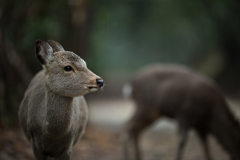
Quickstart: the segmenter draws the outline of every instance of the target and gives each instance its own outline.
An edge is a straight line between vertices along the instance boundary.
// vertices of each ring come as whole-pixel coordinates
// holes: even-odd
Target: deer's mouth
[[[95,92],[100,90],[100,88],[95,86],[89,86],[88,88],[91,92]]]

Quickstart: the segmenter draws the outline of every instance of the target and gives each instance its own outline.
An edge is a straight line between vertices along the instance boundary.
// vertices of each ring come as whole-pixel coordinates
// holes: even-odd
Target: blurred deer
[[[81,137],[83,135],[87,120],[88,114],[87,105],[83,96],[88,93],[98,91],[100,90],[104,83],[101,78],[90,71],[86,66],[86,62],[74,53],[69,51],[65,51],[61,45],[58,42],[52,41],[45,42],[37,39],[36,44],[36,55],[38,60],[43,66],[44,70],[40,71],[32,80],[25,94],[20,106],[19,114],[21,125],[26,136],[31,143],[33,148],[34,154],[36,160],[45,160],[51,158],[58,160],[69,160],[72,147]]]
[[[135,159],[140,160],[141,156],[138,142],[140,133],[158,119],[162,117],[166,117],[174,119],[178,122],[179,132],[178,152],[177,153],[176,160],[180,160],[182,156],[183,151],[188,135],[189,129],[194,129],[198,135],[202,143],[207,160],[211,160],[208,147],[207,138],[207,134],[212,134],[230,155],[231,160],[240,160],[240,126],[238,122],[230,112],[228,104],[216,85],[211,80],[204,77],[187,68],[180,66],[155,64],[140,71],[134,78],[131,83],[132,89],[132,97],[136,103],[136,112],[127,124],[125,129],[125,133],[123,137],[125,152],[125,158],[129,160],[128,145],[130,141],[133,144],[135,153]]]

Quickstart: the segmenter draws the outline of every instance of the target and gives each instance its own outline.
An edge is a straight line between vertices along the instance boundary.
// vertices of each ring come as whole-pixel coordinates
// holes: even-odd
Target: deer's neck
[[[71,97],[59,96],[61,95],[56,94],[51,91],[47,90],[45,95],[46,101],[45,107],[46,105],[45,112],[46,110],[45,126],[47,130],[45,131],[50,132],[54,132],[54,133],[58,132],[62,133],[70,128],[71,123],[71,119],[73,116],[73,112],[74,108],[73,103],[73,98]]]

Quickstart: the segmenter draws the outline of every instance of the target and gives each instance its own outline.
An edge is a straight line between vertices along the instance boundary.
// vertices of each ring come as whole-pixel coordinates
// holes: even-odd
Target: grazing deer
[[[216,85],[211,80],[204,77],[187,68],[180,66],[155,64],[140,71],[134,78],[131,83],[132,89],[132,97],[136,103],[136,112],[127,124],[125,130],[124,137],[123,135],[124,144],[125,158],[129,160],[128,145],[130,141],[133,144],[135,153],[135,159],[140,160],[141,158],[139,146],[139,137],[140,133],[154,122],[161,117],[166,117],[174,119],[178,122],[179,132],[179,137],[178,150],[176,160],[181,160],[183,149],[190,129],[194,129],[199,136],[202,143],[207,160],[211,159],[209,152],[207,141],[207,135],[211,134],[216,137],[216,138],[229,154],[232,160],[240,160],[240,126],[238,122],[230,112],[228,104]]]
[[[69,51],[65,51],[59,43],[51,40],[47,42],[36,40],[36,55],[38,60],[43,66],[44,70],[40,71],[32,80],[25,94],[20,106],[19,113],[20,121],[24,132],[26,136],[31,143],[33,148],[34,154],[36,160],[46,160],[50,158],[53,158],[57,160],[69,160],[72,147],[81,137],[83,135],[87,120],[88,114],[87,105],[83,96],[84,95],[91,92],[99,91],[104,84],[103,80],[88,69],[84,60],[74,53]]]

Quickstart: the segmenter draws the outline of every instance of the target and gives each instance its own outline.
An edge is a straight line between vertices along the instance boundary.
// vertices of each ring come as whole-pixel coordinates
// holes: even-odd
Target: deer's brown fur
[[[158,119],[162,117],[166,117],[174,119],[178,122],[180,134],[178,153],[176,157],[177,160],[181,159],[183,149],[186,142],[187,134],[190,129],[194,129],[198,134],[203,144],[205,153],[208,160],[211,159],[208,148],[207,141],[207,135],[212,134],[226,150],[230,154],[231,160],[240,160],[240,126],[238,122],[233,116],[225,99],[221,92],[211,79],[209,79],[198,74],[192,70],[182,66],[157,64],[148,67],[140,71],[132,80],[132,97],[136,103],[136,112],[127,124],[126,126],[125,143],[125,152],[127,157],[127,147],[128,141],[133,141],[135,152],[135,156],[137,160],[141,159],[140,151],[138,141],[140,133]]]

